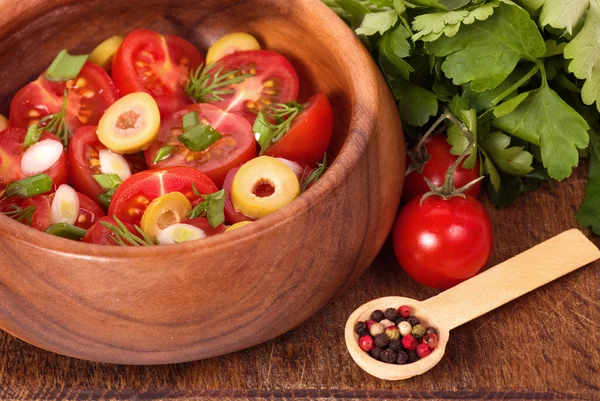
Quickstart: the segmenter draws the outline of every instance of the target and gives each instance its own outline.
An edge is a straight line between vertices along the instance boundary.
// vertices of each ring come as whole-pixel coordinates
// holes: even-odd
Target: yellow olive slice
[[[209,48],[206,59],[207,64],[213,63],[228,55],[239,51],[260,50],[261,47],[259,43],[253,36],[246,33],[231,33],[220,38]]]
[[[234,224],[228,227],[225,231],[226,232],[232,231],[249,225],[253,223],[250,221],[243,221]]]
[[[235,209],[245,215],[256,219],[264,217],[284,207],[296,198],[300,193],[300,188],[298,178],[290,167],[278,159],[266,156],[262,156],[251,160],[242,166],[236,174],[231,186],[231,198]]]
[[[2,115],[0,113],[0,131],[2,131],[8,127],[8,119]]]
[[[117,153],[126,154],[136,153],[147,148],[153,140],[157,137],[161,122],[159,110],[155,100],[148,94],[144,92],[137,92],[125,96],[113,103],[104,114],[100,120],[97,131],[100,142],[110,150]]]
[[[114,56],[118,50],[124,39],[120,36],[114,36],[107,39],[96,47],[89,55],[88,60],[104,69],[104,70],[109,71],[111,67],[112,60]]]
[[[172,225],[181,223],[192,208],[190,201],[181,192],[173,192],[161,196],[155,199],[149,204],[142,217],[141,222],[141,229],[149,236],[154,239],[163,229]]]

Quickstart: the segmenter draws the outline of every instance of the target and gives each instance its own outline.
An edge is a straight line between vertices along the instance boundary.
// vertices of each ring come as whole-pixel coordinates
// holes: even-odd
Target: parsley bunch
[[[600,117],[600,0],[572,0],[567,7],[562,2],[550,0],[340,0],[322,0],[344,18],[360,37],[376,59],[397,101],[409,140],[415,142],[446,106],[460,119],[475,136],[477,145],[465,161],[465,168],[473,167],[479,157],[491,202],[500,207],[511,204],[524,192],[535,189],[545,182],[568,178],[583,156],[590,156],[590,176],[585,200],[578,214],[579,223],[600,233]],[[446,127],[452,154],[460,155],[467,149],[468,141],[457,126],[451,123]]]

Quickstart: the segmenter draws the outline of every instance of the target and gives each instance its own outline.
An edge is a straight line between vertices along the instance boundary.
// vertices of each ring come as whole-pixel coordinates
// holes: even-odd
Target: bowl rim
[[[378,70],[367,50],[349,27],[331,10],[319,0],[297,0],[300,6],[291,7],[289,13],[302,13],[307,10],[311,11],[311,24],[328,27],[319,33],[323,42],[336,43],[348,43],[343,47],[344,59],[353,60],[353,64],[369,65],[367,74],[355,68],[348,69],[350,74],[349,81],[353,83],[348,89],[348,98],[361,100],[360,104],[354,103],[350,104],[350,113],[349,132],[337,156],[321,179],[312,187],[284,208],[246,227],[210,237],[202,240],[202,247],[195,241],[173,245],[146,247],[125,247],[91,244],[74,241],[54,236],[28,227],[4,215],[0,216],[0,240],[29,248],[33,247],[39,249],[78,257],[112,259],[127,259],[138,257],[163,257],[172,254],[200,255],[202,253],[220,251],[235,244],[253,240],[257,235],[267,235],[279,226],[310,211],[314,205],[342,185],[346,178],[352,171],[366,150],[368,143],[375,131],[368,128],[372,125],[372,114],[364,112],[364,105],[370,105],[374,109],[378,103],[378,93],[371,88],[377,88]],[[29,18],[34,22],[44,14],[65,5],[68,1],[57,2],[51,9],[45,9]],[[8,35],[16,33],[8,31]]]

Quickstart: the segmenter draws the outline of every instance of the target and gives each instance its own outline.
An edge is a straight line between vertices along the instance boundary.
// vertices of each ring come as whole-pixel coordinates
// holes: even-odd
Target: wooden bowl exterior
[[[224,0],[31,0],[20,2],[0,0],[0,112],[6,113],[12,95],[45,68],[61,48],[86,53],[106,37],[144,27],[186,37],[205,51],[216,38],[231,31],[245,31],[256,35],[265,46],[288,56],[302,77],[302,101],[317,89],[325,91],[333,103],[335,118],[335,138],[329,151],[337,158],[328,172],[316,185],[283,210],[248,227],[198,242],[145,249],[94,246],[51,237],[0,215],[0,327],[19,338],[50,351],[94,361],[129,364],[162,364],[202,359],[243,349],[278,336],[305,321],[361,276],[380,249],[392,225],[399,202],[405,162],[403,135],[395,104],[384,81],[367,52],[351,31],[318,0],[266,0],[246,1]]]

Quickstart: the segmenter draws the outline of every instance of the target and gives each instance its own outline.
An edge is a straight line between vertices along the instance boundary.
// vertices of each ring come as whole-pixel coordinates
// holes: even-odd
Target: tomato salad
[[[327,96],[320,92],[307,99],[298,99],[299,78],[292,64],[280,53],[263,49],[255,38],[245,33],[234,33],[222,37],[209,49],[206,59],[195,46],[181,37],[165,35],[139,28],[123,38],[117,36],[107,39],[88,55],[73,56],[64,49],[38,78],[21,89],[12,100],[8,119],[0,115],[0,212],[35,229],[59,236],[89,243],[120,246],[143,246],[177,243],[200,239],[245,226],[286,206],[321,177],[326,168],[326,153],[333,131],[333,112]]]

